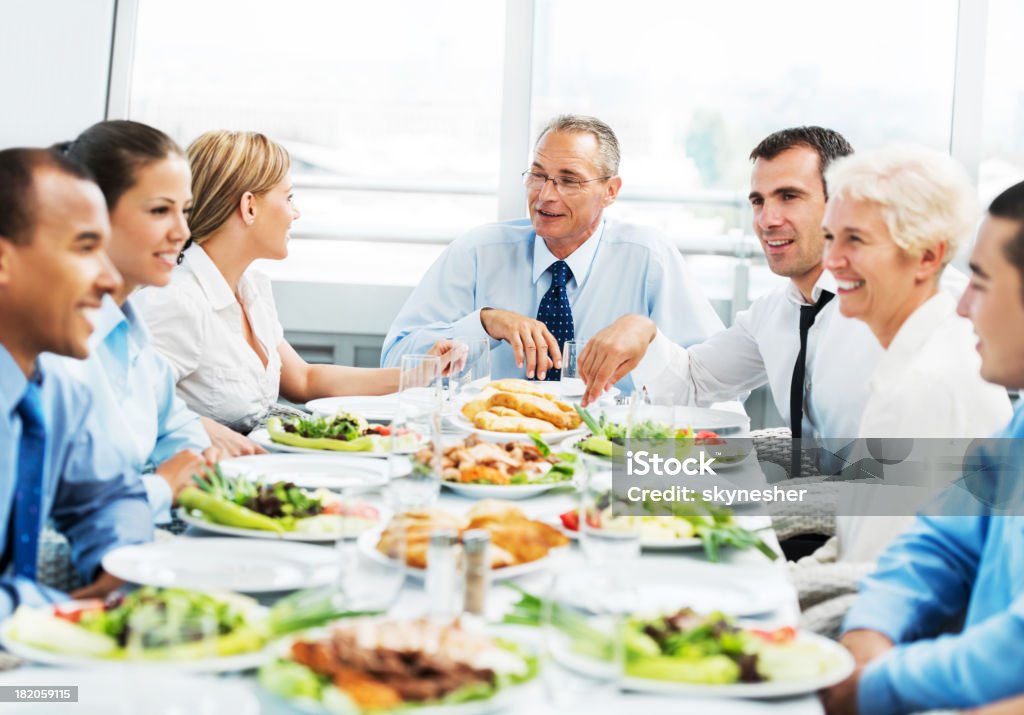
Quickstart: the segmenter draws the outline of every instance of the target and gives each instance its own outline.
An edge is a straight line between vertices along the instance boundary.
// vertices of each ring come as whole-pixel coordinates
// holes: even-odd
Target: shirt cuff
[[[900,706],[900,699],[894,685],[889,667],[892,658],[898,655],[898,649],[893,649],[870,663],[865,667],[859,680],[857,693],[858,707],[858,712],[873,715],[884,715],[905,712]]]
[[[908,632],[917,618],[917,613],[914,605],[896,597],[889,593],[878,593],[870,584],[866,585],[862,582],[858,596],[845,618],[841,629],[844,634],[849,631],[859,629],[876,631],[884,635],[897,644],[905,641]]]
[[[666,372],[672,360],[675,345],[659,328],[655,337],[650,344],[644,356],[631,373],[632,378],[635,389],[640,389],[645,386],[653,386],[656,380]],[[685,349],[682,355],[686,355]]]
[[[165,524],[171,521],[171,509],[173,498],[169,484],[161,476],[154,474],[142,475],[142,480],[153,517],[154,522],[158,524]]]
[[[452,324],[452,329],[451,333],[453,338],[459,340],[489,339],[492,350],[501,342],[494,339],[487,333],[482,324],[480,317],[481,310],[478,309]]]

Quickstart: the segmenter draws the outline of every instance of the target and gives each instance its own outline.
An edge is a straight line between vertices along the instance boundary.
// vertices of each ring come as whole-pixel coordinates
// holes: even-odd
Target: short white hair
[[[918,145],[897,144],[878,149],[861,152],[836,160],[825,173],[831,201],[838,197],[871,202],[878,205],[894,242],[903,250],[915,256],[942,243],[946,243],[945,264],[952,260],[961,244],[972,235],[980,214],[976,193],[962,166],[948,155]]]

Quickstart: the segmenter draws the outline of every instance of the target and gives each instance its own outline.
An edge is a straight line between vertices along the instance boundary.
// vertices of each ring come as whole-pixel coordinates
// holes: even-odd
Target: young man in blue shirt
[[[84,170],[52,152],[39,149],[0,150],[0,619],[21,604],[43,604],[65,596],[36,582],[39,534],[47,520],[68,537],[77,570],[86,586],[72,596],[104,595],[121,583],[100,569],[102,557],[117,546],[151,540],[152,520],[141,481],[89,426],[90,401],[83,387],[63,374],[58,360],[45,352],[81,358],[88,356],[88,339],[94,328],[89,316],[99,309],[102,299],[118,286],[120,279],[104,251],[110,230],[103,196]]]
[[[1024,712],[1024,680],[1018,667],[1024,636],[1024,513],[1022,507],[1024,452],[1024,406],[1019,406],[998,443],[998,456],[991,444],[983,447],[972,464],[974,473],[987,476],[985,499],[978,498],[969,485],[955,485],[942,496],[940,510],[918,517],[913,527],[892,544],[879,561],[877,571],[863,582],[859,597],[845,620],[842,642],[854,655],[858,667],[848,680],[822,693],[829,715],[841,713],[883,714],[991,705],[992,712]],[[1011,388],[1024,388],[1024,181],[1006,190],[992,202],[971,256],[971,281],[957,312],[973,321],[985,380]],[[964,619],[960,633],[934,635],[956,619]]]

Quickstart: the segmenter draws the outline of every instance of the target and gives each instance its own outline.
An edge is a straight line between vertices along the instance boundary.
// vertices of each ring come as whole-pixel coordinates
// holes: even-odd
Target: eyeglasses
[[[563,195],[572,195],[580,193],[586,184],[596,181],[602,181],[613,177],[607,176],[586,180],[573,177],[552,177],[528,170],[522,173],[524,185],[530,190],[542,190],[548,181],[552,182],[556,190]]]

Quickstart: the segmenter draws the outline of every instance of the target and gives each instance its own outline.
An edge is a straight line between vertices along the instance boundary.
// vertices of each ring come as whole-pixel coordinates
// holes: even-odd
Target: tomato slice
[[[53,609],[53,615],[57,617],[77,624],[85,614],[91,612],[102,612],[104,609],[104,603],[102,599],[85,599],[54,604]]]
[[[751,634],[756,636],[767,642],[777,644],[787,643],[795,639],[797,631],[794,627],[786,626],[774,630],[768,631],[756,629],[751,629]]]
[[[560,515],[560,519],[563,525],[568,531],[579,531],[579,515],[578,511],[574,509],[566,512]]]

